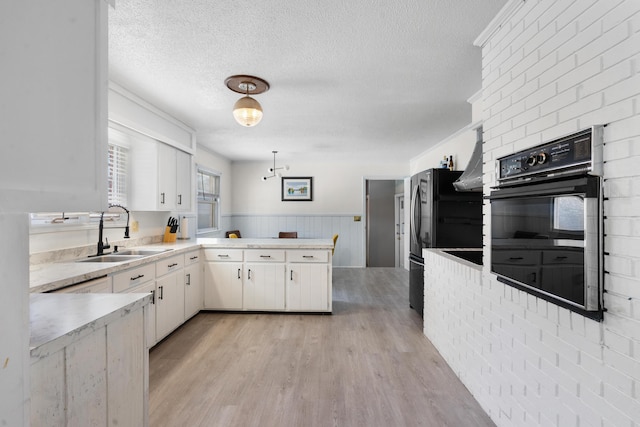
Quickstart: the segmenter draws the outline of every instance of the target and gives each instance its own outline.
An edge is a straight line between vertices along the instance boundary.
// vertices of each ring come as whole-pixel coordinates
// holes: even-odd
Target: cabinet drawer
[[[169,273],[169,272],[177,270],[183,268],[184,264],[184,255],[178,255],[172,257],[161,260],[156,262],[156,277],[159,277]]]
[[[235,262],[243,260],[243,249],[204,249],[204,256],[207,261],[235,261]]]
[[[151,263],[129,270],[113,275],[113,291],[116,293],[126,291],[131,288],[154,279],[155,279],[155,263]]]
[[[245,251],[245,257],[247,262],[285,262],[285,250],[262,250],[256,249],[254,250],[249,250]]]
[[[186,253],[184,256],[184,265],[186,266],[197,263],[200,261],[201,255],[200,251],[194,251],[192,252]]]
[[[320,263],[327,263],[329,254],[328,251],[322,250],[288,250],[287,253],[287,261],[292,262],[299,263],[297,262],[308,263],[306,262],[313,263],[315,262]]]

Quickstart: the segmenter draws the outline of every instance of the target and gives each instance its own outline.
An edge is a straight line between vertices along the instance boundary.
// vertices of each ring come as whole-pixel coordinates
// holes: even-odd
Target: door
[[[396,257],[395,267],[403,267],[405,254],[404,253],[404,232],[405,228],[404,217],[405,213],[404,208],[404,195],[400,194],[396,194],[395,199],[395,224],[396,240],[395,253]]]
[[[396,180],[367,180],[367,267],[395,267],[395,222],[394,211],[395,207],[394,202],[396,191]]]
[[[204,309],[238,310],[242,309],[243,299],[243,264],[240,262],[205,262],[204,299]]]
[[[243,286],[243,308],[249,310],[283,310],[285,307],[285,265],[278,263],[256,263],[254,264],[247,264]]]

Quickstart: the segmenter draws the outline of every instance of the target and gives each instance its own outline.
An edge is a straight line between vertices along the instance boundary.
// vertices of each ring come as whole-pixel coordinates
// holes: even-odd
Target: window
[[[220,211],[220,176],[218,173],[199,167],[197,169],[197,197],[198,209],[197,216],[198,232],[213,231],[219,229]]]
[[[108,148],[108,182],[107,186],[108,198],[108,204],[115,204],[123,206],[127,206],[127,165],[128,149],[119,145],[114,144],[110,142]]]

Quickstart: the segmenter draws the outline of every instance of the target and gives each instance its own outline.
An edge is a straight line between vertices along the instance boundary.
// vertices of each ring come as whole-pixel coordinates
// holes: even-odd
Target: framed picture
[[[312,201],[312,194],[313,177],[282,177],[282,201]]]

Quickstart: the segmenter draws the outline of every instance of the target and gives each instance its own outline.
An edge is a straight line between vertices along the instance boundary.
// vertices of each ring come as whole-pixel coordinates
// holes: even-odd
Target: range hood
[[[462,192],[482,192],[482,181],[483,173],[482,169],[483,165],[482,158],[483,157],[482,146],[483,142],[482,137],[482,125],[476,129],[476,143],[471,157],[463,173],[453,184],[456,190]]]

